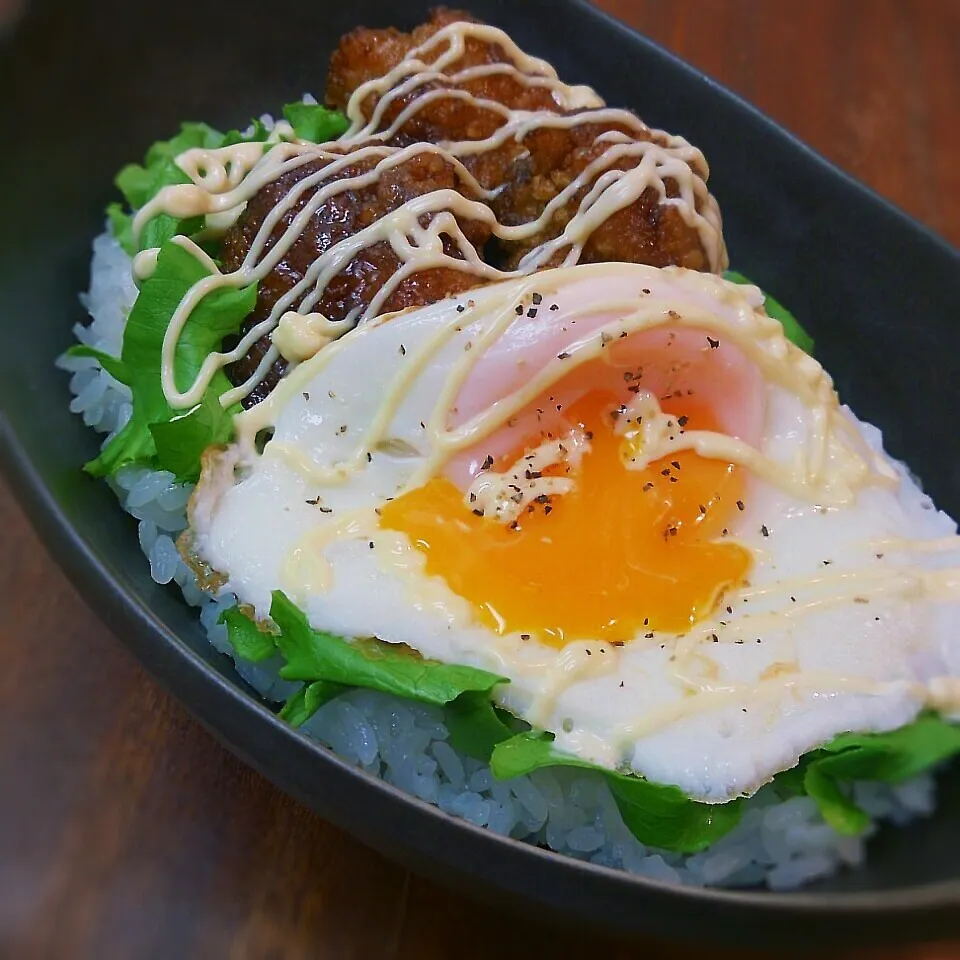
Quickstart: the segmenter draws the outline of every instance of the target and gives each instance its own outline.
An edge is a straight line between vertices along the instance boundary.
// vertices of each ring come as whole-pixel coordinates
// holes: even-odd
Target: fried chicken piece
[[[409,53],[445,27],[458,22],[481,23],[467,12],[440,7],[432,11],[430,20],[406,35],[393,27],[375,31],[361,27],[344,36],[331,58],[326,91],[327,100],[333,106],[345,110],[353,92],[364,83],[385,76]],[[446,81],[427,81],[392,102],[378,125],[381,130],[388,129],[401,112],[422,94],[441,89],[458,89],[512,109],[559,111],[559,106],[548,87],[524,84],[508,71],[469,79],[453,84]],[[422,106],[401,128],[406,136],[435,143],[447,140],[479,140],[488,137],[502,125],[504,115],[494,108],[484,108],[464,99],[439,98]],[[458,72],[474,67],[498,64],[510,65],[513,61],[499,45],[467,36],[463,53],[452,69]],[[361,104],[362,115],[371,118],[379,98],[372,92]],[[441,42],[421,56],[424,62],[431,63],[448,48]]]
[[[241,336],[267,317],[279,299],[293,289],[322,255],[412,199],[446,188],[467,194],[453,165],[436,153],[425,150],[382,172],[372,184],[335,193],[323,201],[280,261],[259,284],[255,309],[242,325]],[[353,257],[329,282],[314,309],[334,321],[343,319],[359,308],[364,309],[403,264],[388,241],[380,240]],[[237,270],[246,257],[265,218],[296,184],[335,161],[325,158],[308,162],[266,185],[252,198],[238,222],[227,232],[221,253],[225,271]],[[426,268],[403,279],[379,311],[386,312],[426,305],[484,282],[474,274],[447,267]],[[377,159],[365,157],[306,189],[287,209],[267,241],[261,258],[273,247],[296,216],[321,187],[371,171]],[[259,339],[246,356],[226,369],[233,384],[244,383],[255,371],[271,345],[269,335]],[[243,404],[249,407],[267,396],[284,373],[287,364],[281,357]],[[476,219],[456,221],[466,240],[479,252],[489,237],[489,228]],[[442,247],[446,255],[461,260],[461,254],[454,241],[444,234]],[[427,226],[425,215],[419,225]],[[289,308],[294,309],[302,295]]]
[[[712,268],[698,232],[688,224],[676,206],[664,204],[656,187],[648,186],[634,202],[611,214],[590,233],[583,246],[578,262],[637,262],[659,267],[674,265],[706,272]],[[607,130],[591,123],[562,131],[562,153],[556,143],[548,145],[555,131],[541,131],[534,135],[530,156],[516,164],[516,179],[506,185],[492,205],[501,223],[513,226],[539,220],[548,203],[575,180],[593,162],[601,158],[609,144],[596,142],[596,137]],[[503,269],[515,270],[526,255],[545,242],[561,236],[596,180],[590,177],[566,203],[560,206],[541,230],[524,240],[504,243],[494,240],[488,251]],[[605,164],[604,171],[629,171],[636,167],[640,158],[628,156]],[[667,198],[678,197],[678,181],[668,176],[662,179]],[[541,267],[555,266],[562,262],[571,247],[567,243]],[[650,142],[663,146],[667,139],[657,131],[651,131]],[[697,197],[696,210],[703,213],[708,198]]]
[[[485,188],[501,189],[491,206],[501,224],[514,227],[540,219],[548,203],[609,148],[609,143],[596,143],[599,135],[615,133],[636,142],[653,142],[665,147],[669,138],[638,123],[584,120],[572,125],[564,119],[583,111],[564,109],[547,86],[528,85],[508,74],[492,74],[454,83],[431,78],[390,103],[376,127],[382,132],[391,130],[394,120],[421,95],[425,104],[400,126],[394,136],[419,138],[436,143],[487,139],[505,123],[504,112],[452,96],[429,99],[431,91],[451,88],[513,109],[557,114],[557,122],[545,122],[484,152],[462,156],[464,164]],[[696,228],[690,225],[675,206],[662,203],[658,189],[648,188],[630,205],[610,216],[585,242],[580,262],[613,260],[646,263],[657,266],[677,265],[700,270],[722,269],[723,255],[711,257]],[[449,24],[460,21],[479,22],[465,12],[435,9],[430,20],[407,35],[393,28],[378,30],[358,29],[345,36],[331,59],[326,98],[334,105],[345,109],[352,93],[364,83],[386,75],[412,51]],[[537,233],[521,241],[493,242],[487,256],[502,269],[515,269],[527,252],[561,235],[595,181],[594,177],[555,212]],[[462,56],[445,70],[447,77],[473,66],[513,62],[501,45],[467,35]],[[373,91],[361,103],[363,116],[371,119],[380,97]],[[678,197],[681,188],[674,177],[664,176],[662,186],[667,197]],[[636,166],[639,158],[613,160],[603,168],[626,170]],[[702,215],[713,202],[704,189],[696,201],[696,212]],[[448,48],[444,42],[421,57],[430,63]],[[708,169],[701,160],[694,173],[705,181]],[[542,265],[549,266],[563,260],[565,250]]]
[[[432,11],[430,20],[406,35],[392,27],[376,31],[361,27],[344,36],[331,58],[326,94],[329,104],[345,110],[353,92],[365,82],[387,75],[405,56],[446,26],[462,21],[480,23],[468,13],[440,7]],[[504,123],[503,111],[452,96],[424,102],[398,130],[394,136],[437,143],[462,140],[481,141],[493,135]],[[514,110],[562,112],[548,87],[525,84],[507,71],[454,83],[431,79],[392,101],[378,122],[378,131],[390,130],[398,116],[418,98],[437,90],[454,89]],[[504,144],[480,154],[463,157],[466,166],[485,188],[496,188],[515,179],[514,165],[528,154],[528,146],[509,138]],[[513,63],[501,46],[468,36],[465,41],[463,54],[449,71],[455,73],[477,66]],[[364,118],[371,118],[381,97],[372,92],[360,106]],[[442,43],[423,54],[424,62],[434,62],[446,49],[446,43]],[[543,153],[544,163],[550,162],[548,153],[562,156],[566,138],[560,133],[553,150]]]

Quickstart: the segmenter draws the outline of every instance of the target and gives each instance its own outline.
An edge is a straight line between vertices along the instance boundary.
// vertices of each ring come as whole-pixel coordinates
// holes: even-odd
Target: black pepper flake
[[[795,596],[791,595],[790,598],[791,602],[797,602]]]
[[[366,454],[367,461],[368,463],[372,462],[372,452],[368,451]]]
[[[711,632],[710,637],[713,643],[718,643],[719,639],[716,633],[712,633]]]
[[[671,464],[675,469],[679,470],[681,467],[680,462],[676,460],[671,460]]]
[[[592,651],[588,648],[587,649],[586,647],[585,652],[587,656],[592,656]]]
[[[470,492],[469,497],[469,502],[472,503],[476,502],[477,498],[476,494],[472,492]]]
[[[682,428],[686,426],[689,421],[689,417],[686,415],[681,415],[677,420],[678,425]]]
[[[514,520],[509,525],[509,529],[516,531],[519,527],[518,521]]]
[[[536,317],[538,312],[536,307],[532,307],[527,310],[526,316],[531,319]]]
[[[319,506],[319,511],[325,514],[329,514],[333,512],[333,508],[321,506]]]
[[[869,603],[869,599],[864,597],[857,596],[853,598],[855,603],[860,604],[865,604]]]
[[[763,537],[769,537],[769,530],[766,525],[762,525],[760,531]]]
[[[676,483],[678,482],[678,478],[670,475],[669,479],[671,483]]]
[[[313,499],[308,499],[304,501],[308,505],[314,506],[318,505],[320,501],[320,497],[319,496]]]
[[[310,394],[307,392],[303,392],[303,394],[302,395],[305,401],[309,402],[310,398]]]
[[[649,620],[648,618],[644,618],[643,622],[643,626],[647,626],[649,624]]]
[[[526,479],[531,480],[540,479],[542,476],[542,472],[526,469],[524,474]]]
[[[374,540],[373,542],[372,540],[368,542],[369,549],[374,549],[375,545]]]
[[[736,502],[737,509],[738,508],[741,512],[745,510],[745,506],[743,502],[743,501],[738,499]]]
[[[725,609],[728,614],[732,614],[733,612],[732,606],[728,605],[727,605]]]
[[[622,680],[619,685],[621,689],[622,688],[624,687],[624,683]]]
[[[722,532],[721,530],[721,534],[722,536],[726,536],[730,533],[729,532],[727,528],[723,528]]]
[[[651,639],[655,636],[653,632],[649,632],[644,635],[646,639]],[[663,646],[661,646],[661,649],[663,649]]]
[[[456,308],[457,312],[460,313],[464,312],[466,308],[463,304],[458,304]]]
[[[621,640],[613,640],[615,641],[611,641],[611,645],[615,647],[621,647],[625,645],[625,641]]]
[[[761,638],[756,638],[756,643],[759,644],[762,642]]]
[[[517,304],[515,308],[515,312],[517,316],[521,316],[524,311],[522,304]]]
[[[643,485],[642,492],[647,492],[654,488],[654,483],[648,482]]]
[[[556,303],[554,303],[550,305],[549,309],[552,311],[556,311],[559,309],[559,305]]]
[[[337,398],[335,394],[332,390],[328,390],[328,394],[329,398],[333,399]]]
[[[830,560],[823,560],[822,563],[825,566],[827,566],[831,564],[833,562]]]
[[[347,429],[347,425],[345,424],[340,426],[337,432],[337,433],[341,435],[345,433]]]
[[[472,512],[476,515],[480,517],[482,517],[485,515],[483,510],[478,508],[474,508]]]
[[[488,455],[483,462],[481,468],[482,470],[486,470],[490,469],[493,465],[494,461],[492,455]]]
[[[699,505],[699,511],[701,516],[702,516],[706,515],[707,511],[706,505],[705,507],[703,504]]]
[[[399,348],[399,352],[401,356],[404,356],[406,353],[405,347],[402,343]]]
[[[558,359],[563,360],[567,359],[571,355],[567,352],[566,351],[559,353],[557,356]]]
[[[745,641],[741,638],[737,639],[735,641],[736,644],[743,644],[744,642]]]
[[[521,640],[522,640],[526,641],[530,639],[531,635],[527,633],[525,633],[520,635]]]
[[[651,292],[649,288],[642,288],[642,293],[649,295]]]
[[[711,349],[715,349],[719,347],[720,341],[712,338],[708,334],[707,340]]]
[[[553,508],[553,507],[548,504],[544,508],[544,515],[548,515],[552,512]]]
[[[543,298],[541,294],[535,291],[532,295],[532,300],[533,304],[538,305],[542,303]]]
[[[541,504],[545,504],[550,502],[549,495],[544,494],[540,494],[535,497],[535,502]]]
[[[875,554],[877,560],[883,559],[884,555],[883,553],[876,553],[878,554]]]
[[[670,468],[663,468],[665,469],[661,470],[661,475],[667,477],[665,476],[670,476],[671,472]]]

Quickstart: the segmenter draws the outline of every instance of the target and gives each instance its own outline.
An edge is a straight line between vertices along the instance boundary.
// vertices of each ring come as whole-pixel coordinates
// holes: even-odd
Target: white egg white
[[[425,576],[423,557],[402,534],[378,528],[376,509],[411,483],[431,457],[430,418],[467,343],[479,342],[496,312],[530,287],[530,280],[482,288],[462,297],[365,325],[340,339],[298,369],[272,401],[273,436],[261,456],[234,454],[208,465],[193,504],[193,545],[197,556],[227,578],[226,588],[266,617],[272,589],[283,589],[305,612],[314,627],[350,637],[375,636],[389,643],[406,643],[429,658],[490,669],[511,678],[496,694],[502,704],[556,735],[558,748],[611,767],[624,762],[652,781],[677,785],[691,796],[716,802],[753,791],[804,753],[846,730],[888,730],[909,722],[929,700],[930,687],[960,674],[957,576],[957,530],[881,452],[879,434],[845,414],[879,454],[896,483],[862,485],[848,503],[825,506],[753,475],[747,479],[746,508],[731,519],[730,535],[754,553],[748,584],[726,595],[717,609],[683,636],[663,633],[614,647],[599,641],[576,641],[561,649],[515,635],[499,636],[479,623],[470,604],[452,592],[441,578]],[[601,265],[541,273],[536,284],[561,306],[554,319],[561,324],[566,311],[650,291],[676,310],[708,311],[733,327],[739,312],[760,308],[760,292],[699,274],[631,265]],[[782,463],[792,463],[810,431],[810,407],[773,377],[767,383],[762,452]],[[369,454],[362,447],[386,409],[386,424]]]

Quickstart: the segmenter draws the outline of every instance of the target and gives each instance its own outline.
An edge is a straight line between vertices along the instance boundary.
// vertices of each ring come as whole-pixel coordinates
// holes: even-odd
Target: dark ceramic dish
[[[113,173],[185,118],[205,119],[225,129],[310,90],[322,91],[328,55],[340,34],[358,24],[411,26],[422,18],[427,4],[395,0],[328,4],[273,0],[268,9],[253,0],[168,0],[155,12],[128,0],[102,0],[96,5],[34,3],[25,19],[0,42],[0,182],[8,185],[0,227],[0,315],[3,319],[1,462],[50,549],[91,603],[140,660],[239,756],[326,818],[415,869],[482,895],[541,909],[607,930],[779,945],[928,936],[960,928],[960,775],[945,776],[937,816],[906,829],[882,831],[865,868],[791,894],[680,889],[577,862],[473,827],[358,771],[276,719],[239,681],[230,661],[214,652],[177,592],[151,582],[130,518],[121,513],[107,487],[83,476],[77,467],[96,450],[96,437],[68,412],[67,379],[52,363],[71,340],[70,325],[82,317],[76,293],[85,287],[91,237],[100,231]],[[581,2],[471,0],[474,12],[508,29],[521,45],[552,60],[565,80],[591,83],[613,104],[634,107],[649,123],[683,134],[703,149],[713,168],[711,187],[721,202],[733,263],[790,304],[818,341],[818,356],[837,379],[841,396],[864,417],[884,428],[890,453],[908,459],[943,509],[960,515],[960,436],[954,416],[960,401],[960,258],[956,252],[831,166],[740,100],[652,44]]]

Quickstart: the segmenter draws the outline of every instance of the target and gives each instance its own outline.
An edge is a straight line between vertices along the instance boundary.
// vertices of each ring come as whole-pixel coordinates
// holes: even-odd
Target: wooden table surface
[[[0,682],[0,956],[24,958],[173,958],[438,957],[454,955],[464,957],[520,954],[521,947],[538,955],[695,957],[703,950],[649,942],[624,946],[529,923],[446,891],[383,859],[287,798],[228,754],[142,671],[60,574],[4,486],[0,488],[3,665]],[[960,246],[960,0],[604,0],[603,6],[743,95],[833,160]],[[864,954],[875,959],[960,957],[960,943]]]

